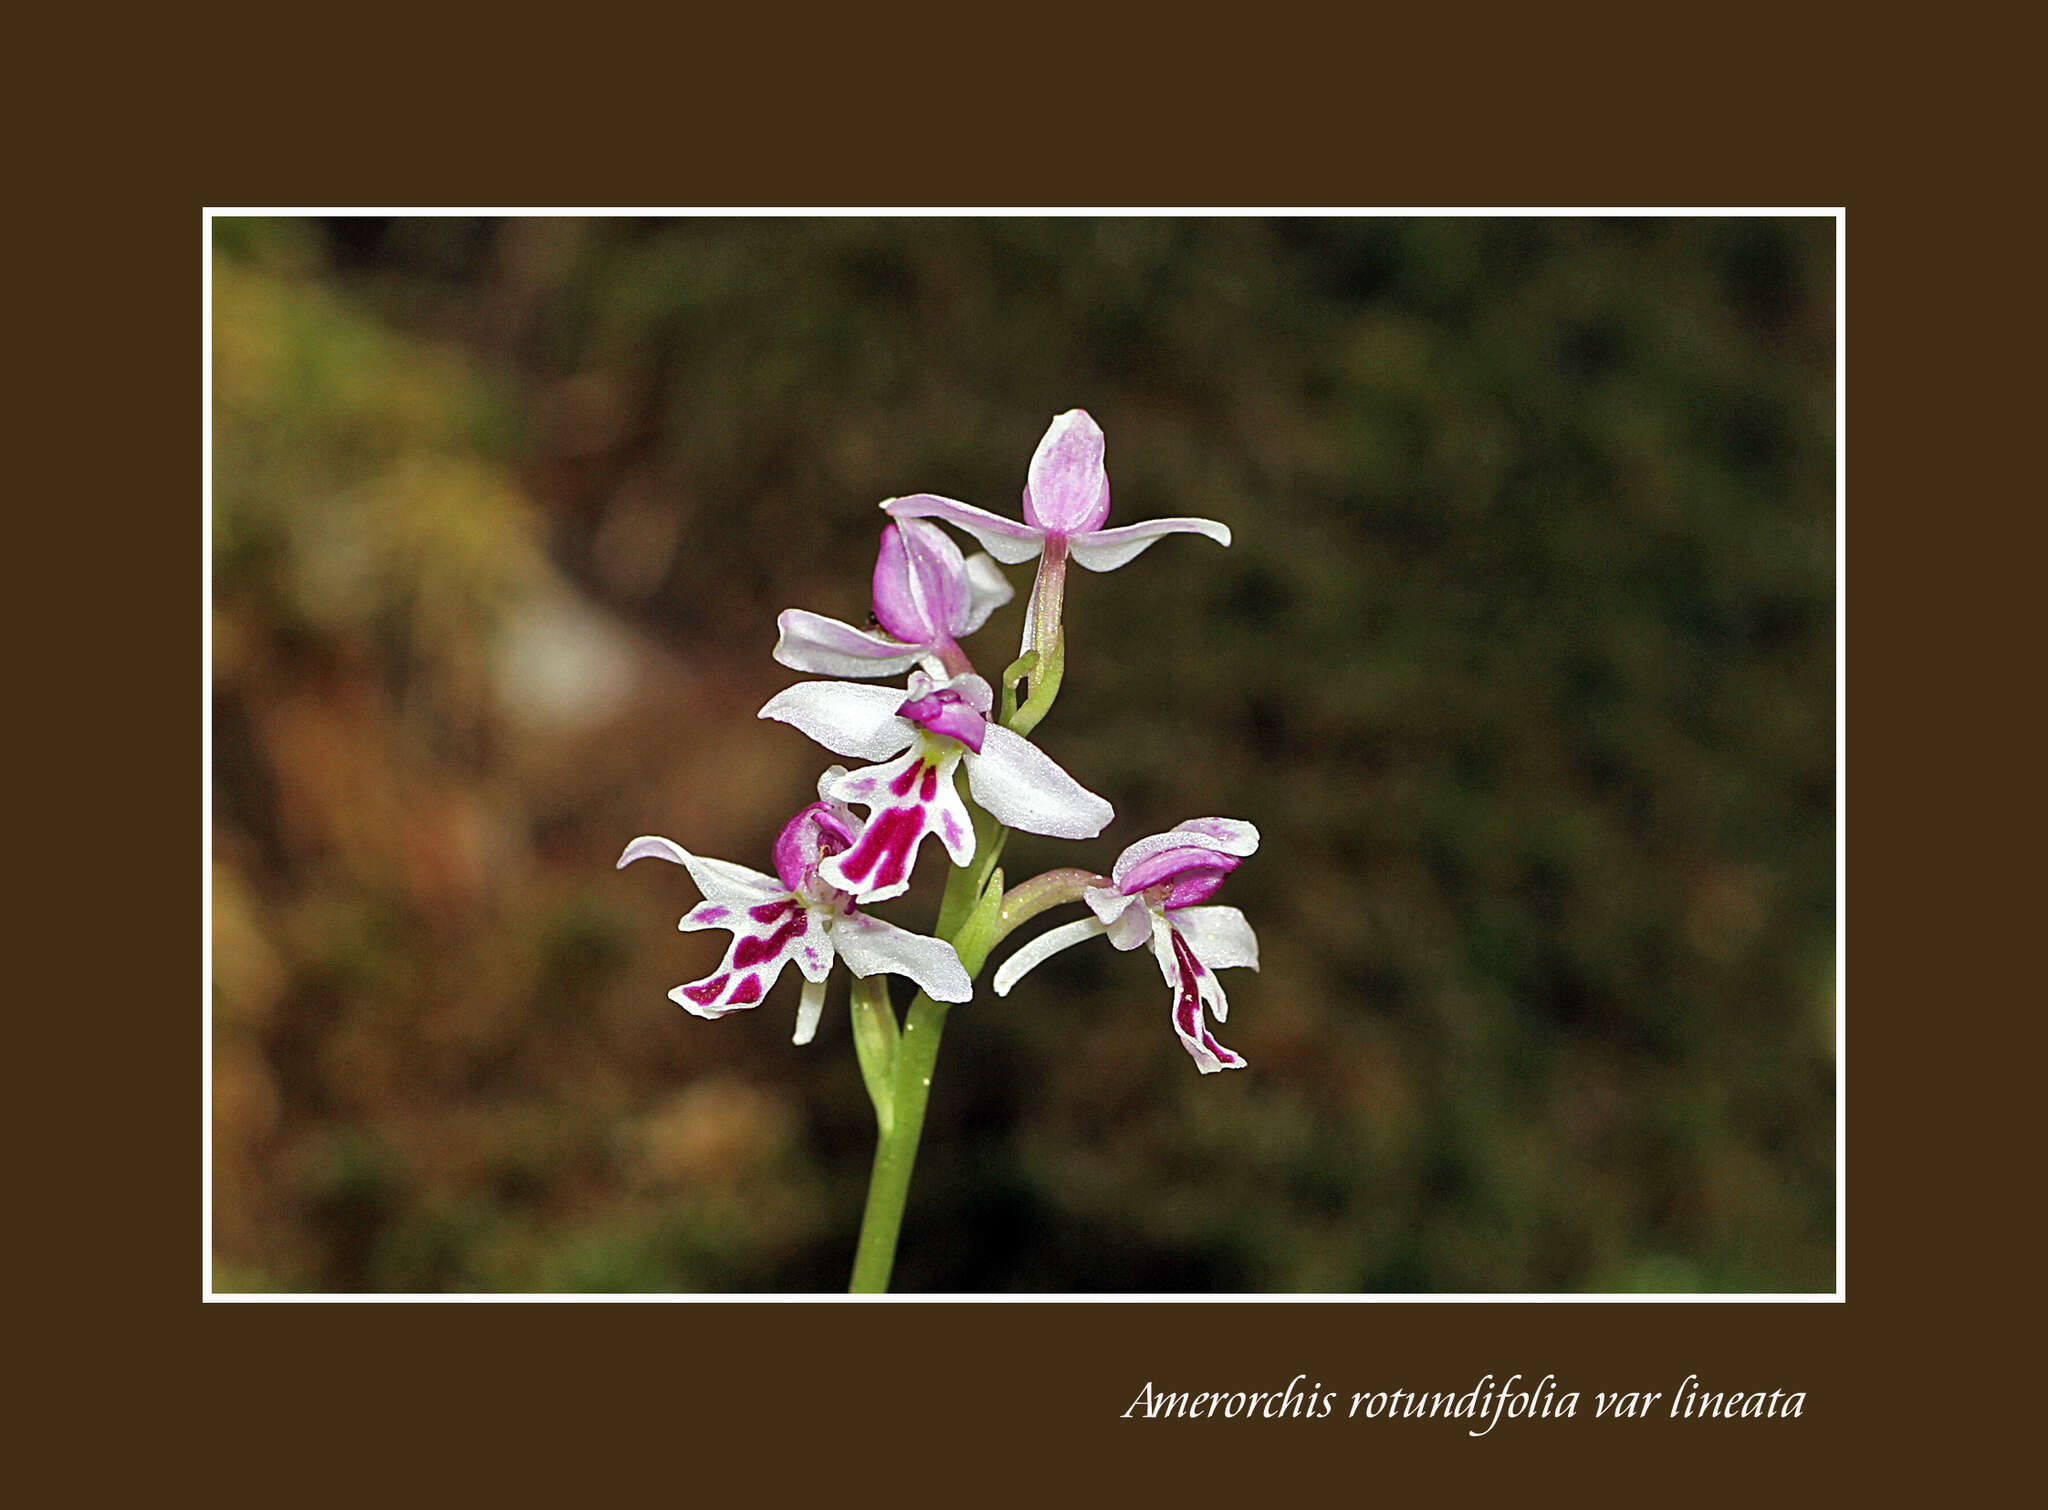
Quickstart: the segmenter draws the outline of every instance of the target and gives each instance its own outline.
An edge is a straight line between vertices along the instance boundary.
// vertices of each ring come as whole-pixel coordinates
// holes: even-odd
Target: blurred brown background
[[[776,611],[796,605],[862,622],[882,497],[927,489],[1014,513],[1029,453],[1054,411],[1087,406],[1107,431],[1116,523],[1189,512],[1230,522],[1234,548],[1181,538],[1070,590],[1068,684],[1039,739],[1119,814],[1092,845],[1013,838],[1005,869],[1107,863],[1124,843],[1193,815],[1250,817],[1265,843],[1225,889],[1261,932],[1265,970],[1233,973],[1227,1041],[1252,1068],[1200,1078],[1170,1032],[1167,994],[1148,960],[1083,947],[951,1016],[896,1281],[919,1290],[1825,1290],[1833,1288],[1833,222],[1828,220],[215,221],[215,1256],[221,1289],[836,1290],[845,1285],[874,1136],[837,983],[818,1042],[793,1049],[794,984],[722,1023],[687,1018],[663,994],[712,965],[725,937],[674,930],[696,894],[676,868],[611,869],[625,840],[650,831],[755,867],[830,756],[754,710],[795,677],[769,660]],[[967,646],[990,675],[1015,651],[1017,603]],[[925,929],[936,904],[936,853],[890,919]]]

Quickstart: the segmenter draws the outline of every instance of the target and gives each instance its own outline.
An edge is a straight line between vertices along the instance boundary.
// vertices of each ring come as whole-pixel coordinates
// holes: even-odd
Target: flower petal
[[[1228,1001],[1219,977],[1211,970],[1207,970],[1198,979],[1198,993],[1202,1001],[1218,1023],[1226,1022],[1228,1013]]]
[[[1221,1044],[1210,1032],[1202,1015],[1206,1004],[1216,1004],[1219,1022],[1227,1013],[1227,1001],[1212,972],[1197,960],[1191,948],[1175,928],[1162,919],[1155,921],[1153,932],[1154,953],[1166,980],[1176,993],[1171,1017],[1176,1032],[1202,1074],[1246,1066],[1244,1058]]]
[[[903,643],[888,635],[860,629],[837,620],[803,610],[786,610],[778,618],[779,637],[773,652],[774,660],[792,669],[813,674],[840,677],[890,676],[911,669],[927,654],[923,647]]]
[[[920,671],[910,676],[907,698],[897,710],[898,715],[933,733],[957,740],[976,753],[984,746],[986,717],[993,707],[993,693],[986,680],[967,672],[940,683]]]
[[[1150,931],[1150,910],[1141,905],[1124,914],[1109,925],[1108,938],[1114,949],[1126,952],[1142,947],[1147,941]]]
[[[1111,887],[1091,887],[1083,893],[1083,900],[1105,926],[1112,946],[1120,951],[1130,951],[1143,945],[1150,936],[1151,911],[1141,898],[1119,892]]]
[[[701,931],[713,929],[731,930],[738,926],[737,920],[745,914],[745,905],[736,906],[730,901],[707,901],[694,908],[681,919],[678,926],[681,931]]]
[[[1073,409],[1056,416],[1036,449],[1028,469],[1024,508],[1026,521],[1052,533],[1072,535],[1097,530],[1110,511],[1109,485],[1104,464],[1105,441],[1100,427],[1085,410]]]
[[[837,914],[831,909],[810,908],[812,926],[795,941],[792,953],[793,960],[807,981],[814,983],[825,981],[836,959],[829,926]]]
[[[822,1015],[826,988],[824,981],[807,981],[801,994],[798,1014],[792,1042],[797,1045],[805,1045],[813,1040]]]
[[[831,929],[834,948],[856,976],[866,977],[885,972],[906,976],[936,1001],[959,1003],[972,999],[973,986],[951,943],[906,931],[885,921],[856,912],[835,920]]]
[[[758,717],[786,722],[836,753],[869,760],[884,759],[904,749],[916,736],[915,727],[895,714],[904,699],[901,689],[862,686],[845,682],[805,682],[783,690],[761,708]]]
[[[1144,910],[1144,903],[1136,896],[1123,893],[1111,887],[1091,887],[1084,891],[1082,899],[1105,925],[1118,921],[1122,916],[1133,908]]]
[[[1115,817],[1109,802],[1083,787],[1034,744],[993,722],[987,728],[982,752],[967,758],[969,785],[976,800],[1003,825],[1032,833],[1071,839],[1093,838]]]
[[[1014,598],[1015,588],[1001,572],[993,557],[982,551],[966,559],[965,568],[968,592],[965,610],[952,630],[956,637],[974,632],[982,626],[995,609]]]
[[[1114,864],[1111,878],[1120,889],[1137,867],[1154,856],[1176,848],[1202,848],[1241,858],[1256,852],[1259,841],[1258,831],[1251,823],[1241,820],[1211,817],[1188,820],[1166,832],[1142,838],[1125,849]]]
[[[805,961],[806,954],[814,955],[822,939],[822,926],[797,898],[787,896],[747,909],[728,923],[715,925],[735,928],[735,936],[718,971],[699,981],[675,988],[668,995],[690,1013],[711,1019],[757,1005],[792,960]],[[826,962],[829,968],[830,945],[825,944]]]
[[[921,519],[892,520],[884,529],[872,580],[874,613],[884,629],[903,642],[929,647],[951,638],[955,621],[964,614],[968,599],[965,565],[961,551],[944,530]]]
[[[934,678],[919,671],[909,678],[906,695],[910,699],[917,699],[936,693],[951,692],[957,694],[963,703],[977,712],[987,716],[994,706],[994,696],[992,686],[978,674],[968,672],[946,678]]]
[[[1200,534],[1225,546],[1231,545],[1230,529],[1219,522],[1196,518],[1168,518],[1147,521],[1114,529],[1070,535],[1068,542],[1069,551],[1074,560],[1087,569],[1098,572],[1113,570],[1132,560],[1157,540],[1171,534],[1184,533]]]
[[[1028,942],[1009,957],[994,976],[993,987],[998,996],[1005,996],[1022,976],[1053,955],[1106,931],[1103,922],[1095,918],[1084,918],[1049,930]]]
[[[1168,915],[1170,924],[1181,932],[1199,960],[1211,970],[1243,967],[1259,970],[1259,947],[1255,933],[1241,911],[1231,906],[1196,906],[1171,910]]]
[[[686,850],[664,836],[639,836],[626,846],[614,868],[622,869],[628,864],[642,858],[655,857],[669,860],[674,863],[683,864],[692,858]]]
[[[885,501],[882,507],[897,519],[938,518],[956,526],[974,537],[999,562],[1014,565],[1036,558],[1043,546],[1044,530],[1003,517],[977,507],[936,495],[920,494]]]
[[[822,799],[803,808],[785,824],[772,850],[777,876],[792,894],[809,891],[821,858],[851,846],[858,837],[862,822],[838,802]]]
[[[625,849],[617,863],[617,869],[642,858],[655,857],[683,865],[708,901],[747,906],[784,893],[784,889],[775,878],[731,862],[695,856],[670,840],[657,836],[643,836],[632,841]]]
[[[1134,894],[1162,884],[1169,888],[1165,902],[1166,909],[1172,910],[1206,901],[1242,861],[1209,847],[1188,845],[1159,850],[1132,864],[1120,884],[1123,890]]]
[[[956,771],[965,751],[947,740],[936,745],[925,741],[895,760],[849,773],[831,787],[831,797],[870,809],[870,815],[853,847],[822,862],[818,873],[830,885],[854,894],[860,902],[886,900],[908,889],[917,851],[928,834],[937,833],[958,866],[971,862],[976,846],[971,820],[956,789]]]

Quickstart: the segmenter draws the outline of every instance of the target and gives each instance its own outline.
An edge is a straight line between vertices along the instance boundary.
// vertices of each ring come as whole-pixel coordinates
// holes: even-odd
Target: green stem
[[[884,990],[880,996],[855,996],[855,1038],[877,1116],[878,1140],[850,1288],[854,1294],[887,1291],[924,1123],[931,1081],[948,1008],[921,992],[914,998],[899,1035],[892,1035],[895,1017]],[[969,799],[976,840],[974,861],[950,873],[934,935],[953,944],[970,979],[977,976],[992,948],[1017,924],[1050,906],[1077,898],[1085,885],[1102,879],[1081,871],[1052,873],[1005,899],[998,862],[1008,831]],[[1053,705],[1065,675],[1065,640],[1060,624],[1065,564],[1063,551],[1047,554],[1034,593],[1034,645],[1005,672],[1001,722],[1027,737]],[[1028,692],[1021,708],[1016,703],[1017,684],[1028,676]]]
[[[886,1102],[876,1095],[878,1141],[850,1287],[851,1293],[881,1293],[887,1290],[922,1132],[931,1081],[948,1007],[918,992],[893,1047]],[[996,864],[1008,831],[970,802],[977,842],[974,862],[951,872],[941,906],[936,936],[953,942],[970,979],[977,975],[990,951],[1002,936],[1002,873]],[[884,999],[881,1010],[891,1012]]]
[[[879,1137],[850,1287],[852,1293],[881,1293],[887,1291],[926,1111],[930,1085],[947,1009],[920,991],[909,1009],[895,1056],[893,1117]]]

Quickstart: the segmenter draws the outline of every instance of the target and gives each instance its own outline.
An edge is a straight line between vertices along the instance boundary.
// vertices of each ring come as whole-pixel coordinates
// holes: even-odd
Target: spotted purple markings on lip
[[[1203,1063],[1204,1052],[1215,1061],[1214,1068],[1243,1068],[1246,1063],[1243,1057],[1219,1042],[1202,1019],[1201,982],[1206,972],[1183,936],[1176,930],[1172,936],[1172,946],[1179,970],[1174,1020],[1176,1030],[1201,1069],[1212,1068]]]
[[[923,807],[889,808],[876,813],[863,831],[862,840],[840,861],[839,874],[858,888],[864,885],[883,887],[893,886],[908,874],[913,852],[926,831]],[[927,777],[934,774],[931,767],[925,767]],[[935,790],[935,780],[926,783]]]
[[[969,813],[954,783],[963,765],[975,800],[998,824],[1025,832],[1063,838],[1092,838],[1115,816],[1108,803],[1076,782],[1035,744],[989,719],[995,696],[987,681],[970,673],[940,681],[919,670],[902,692],[842,682],[806,682],[786,689],[764,705],[759,716],[789,723],[836,752],[878,762],[837,776],[820,787],[827,797],[870,809],[867,850],[903,851],[902,864],[852,851],[821,861],[820,874],[827,883],[854,894],[862,904],[886,900],[907,890],[918,846],[926,834],[938,833],[956,867],[972,863],[977,843]],[[916,828],[905,814],[916,791]]]
[[[669,992],[672,999],[695,1015],[714,1019],[759,1003],[789,964],[795,963],[805,982],[800,1000],[795,1041],[808,1043],[821,1017],[826,979],[837,959],[860,977],[886,971],[905,975],[938,1000],[956,1002],[970,1000],[974,989],[950,943],[912,933],[858,911],[851,895],[822,878],[819,867],[860,840],[864,825],[848,808],[826,797],[793,815],[776,842],[776,877],[727,862],[695,856],[669,840],[647,835],[628,844],[619,864],[656,856],[685,866],[707,899],[682,919],[683,931],[718,927],[734,935],[718,971]],[[846,773],[836,766],[820,780],[825,787]]]

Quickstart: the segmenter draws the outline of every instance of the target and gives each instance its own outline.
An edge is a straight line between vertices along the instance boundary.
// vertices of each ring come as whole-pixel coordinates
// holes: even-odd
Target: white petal
[[[802,992],[793,1040],[795,1045],[805,1045],[813,1040],[822,1015],[826,988],[823,981],[807,981]]]
[[[954,1003],[967,1002],[973,995],[972,985],[951,943],[910,932],[857,911],[837,919],[832,926],[832,943],[838,954],[857,977],[893,972],[911,980],[935,1000]]]
[[[687,994],[694,988],[702,988],[716,979],[716,974],[703,980],[676,987],[667,993],[671,1000],[692,1014],[707,1020],[716,1020],[734,1011],[743,1010],[756,1004],[732,1005],[711,1005],[699,1003]]]
[[[1225,546],[1231,544],[1231,531],[1220,522],[1196,518],[1169,518],[1153,520],[1107,530],[1071,535],[1068,540],[1069,551],[1075,561],[1089,570],[1103,572],[1115,569],[1129,562],[1159,539],[1171,534],[1184,533],[1200,534]]]
[[[827,978],[835,961],[835,946],[832,941],[831,928],[837,919],[833,909],[809,907],[811,925],[793,947],[793,959],[801,973],[809,983],[821,983]]]
[[[1037,528],[939,495],[919,494],[885,501],[881,506],[895,518],[936,517],[974,536],[998,562],[1015,565],[1036,558],[1042,549],[1045,534]]]
[[[976,843],[971,818],[957,792],[956,773],[964,752],[956,742],[944,741],[945,751],[935,756],[929,743],[923,741],[895,760],[845,773],[825,791],[828,798],[870,808],[870,815],[853,847],[832,856],[820,866],[819,873],[828,884],[854,894],[862,903],[887,900],[908,890],[919,849],[928,835],[937,833],[957,866],[971,863]],[[932,796],[923,796],[928,783]]]
[[[755,916],[739,917],[717,926],[733,928],[734,936],[718,969],[704,979],[671,990],[670,997],[693,1014],[710,1019],[757,1006],[793,959],[802,966],[807,954],[817,953],[823,937],[823,923],[786,892],[782,894],[787,905],[766,920]],[[830,945],[826,942],[822,947],[829,969]]]
[[[836,753],[873,761],[901,752],[916,736],[915,726],[894,712],[906,700],[901,689],[863,686],[844,682],[805,682],[784,690],[763,706],[758,716],[788,723]]]
[[[1030,941],[1010,956],[994,976],[993,987],[998,996],[1005,996],[1021,977],[1050,956],[1105,932],[1104,924],[1096,918],[1084,918],[1047,931]]]
[[[1219,1022],[1227,1013],[1228,1002],[1212,970],[1198,964],[1198,973],[1194,979],[1195,999],[1191,1002],[1183,995],[1179,964],[1172,945],[1174,928],[1163,920],[1155,918],[1153,933],[1154,953],[1174,997],[1171,1016],[1175,1032],[1203,1075],[1245,1066],[1245,1058],[1218,1042],[1203,1020],[1203,1007],[1212,1008]]]
[[[1138,897],[1124,894],[1112,887],[1099,886],[1089,888],[1084,891],[1082,899],[1086,904],[1105,925],[1116,922],[1133,907],[1142,908],[1144,904]]]
[[[957,791],[957,769],[964,755],[950,751],[938,763],[935,794],[928,821],[939,836],[955,867],[965,867],[973,861],[976,845],[972,818]]]
[[[1259,969],[1259,950],[1255,933],[1240,910],[1229,906],[1197,906],[1173,910],[1169,915],[1170,923],[1181,932],[1198,959],[1211,970],[1241,967]]]
[[[1126,952],[1137,949],[1144,945],[1149,935],[1151,914],[1148,908],[1140,906],[1129,910],[1109,926],[1108,938],[1113,947],[1120,951]]]
[[[657,836],[642,836],[627,846],[618,862],[618,869],[640,858],[656,857],[683,865],[708,901],[746,906],[787,893],[777,878],[730,862],[695,856],[670,840]]]
[[[693,909],[680,920],[678,926],[681,931],[701,931],[714,929],[731,930],[743,927],[744,907],[735,905],[733,901],[712,901],[708,900]]]
[[[669,860],[674,863],[685,863],[689,857],[687,852],[673,841],[661,836],[641,836],[630,842],[623,852],[615,867],[622,869],[628,864],[642,858],[655,857]]]
[[[967,757],[970,790],[976,799],[995,819],[1009,827],[1047,836],[1075,839],[1093,838],[1115,817],[1108,801],[1082,787],[1039,748],[1012,731],[990,723],[981,753]]]
[[[921,764],[924,758],[923,749],[912,749],[886,761],[852,770],[834,765],[820,782],[819,795],[824,801],[862,806],[877,810],[887,807],[895,798],[890,785],[906,771]]]
[[[774,659],[787,667],[807,673],[838,677],[867,677],[899,674],[918,664],[925,651],[923,647],[906,645],[879,631],[862,630],[838,620],[801,610],[787,610],[778,617],[779,638],[773,652]]]
[[[995,609],[1005,604],[1014,597],[1015,589],[998,567],[994,559],[986,553],[978,553],[966,560],[966,575],[969,592],[965,614],[954,630],[956,636],[972,633],[982,626]]]
[[[1084,892],[1083,900],[1106,926],[1111,944],[1120,951],[1129,951],[1142,946],[1150,935],[1151,913],[1141,898],[1121,893],[1110,887],[1093,887]]]
[[[1181,968],[1172,947],[1172,927],[1161,915],[1154,913],[1149,916],[1151,950],[1168,986],[1178,989]]]
[[[992,686],[980,675],[969,672],[954,676],[942,688],[958,693],[966,704],[977,712],[985,716],[993,710],[994,698]]]
[[[1227,1021],[1228,1003],[1226,994],[1219,979],[1211,969],[1198,980],[1198,994],[1218,1023]]]
[[[1145,837],[1126,848],[1114,864],[1111,877],[1120,884],[1137,865],[1157,854],[1174,849],[1194,848],[1207,849],[1242,858],[1255,852],[1259,842],[1258,832],[1252,824],[1243,820],[1210,817],[1189,820],[1164,833]]]

